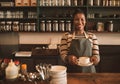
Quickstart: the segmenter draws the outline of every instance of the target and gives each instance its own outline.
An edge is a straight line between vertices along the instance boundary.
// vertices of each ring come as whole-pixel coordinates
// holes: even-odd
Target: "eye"
[[[85,19],[83,18],[81,18],[81,21],[85,21]]]

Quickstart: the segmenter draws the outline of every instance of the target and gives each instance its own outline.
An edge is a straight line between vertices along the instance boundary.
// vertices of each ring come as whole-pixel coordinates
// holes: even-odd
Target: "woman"
[[[74,12],[73,17],[73,21],[74,31],[72,32],[68,32],[64,34],[61,40],[60,49],[60,55],[62,60],[63,60],[67,67],[69,73],[70,72],[81,72],[90,73],[94,73],[96,72],[95,67],[94,65],[98,64],[100,60],[99,52],[99,48],[97,39],[95,35],[95,34],[89,32],[85,32],[84,27],[85,29],[86,21],[86,20],[84,12],[78,9]],[[92,65],[88,66],[79,66],[77,62],[77,59],[82,56],[86,56],[88,57],[89,55],[90,59],[90,62],[93,63]]]

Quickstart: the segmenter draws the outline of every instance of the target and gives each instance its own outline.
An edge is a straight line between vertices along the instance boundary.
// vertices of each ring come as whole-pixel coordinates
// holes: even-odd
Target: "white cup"
[[[77,63],[80,64],[86,65],[90,63],[90,57],[79,57],[79,59],[77,59]]]

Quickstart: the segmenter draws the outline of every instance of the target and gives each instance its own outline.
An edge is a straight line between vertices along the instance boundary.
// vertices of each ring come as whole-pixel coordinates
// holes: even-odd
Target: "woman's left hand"
[[[97,65],[99,62],[98,58],[96,56],[92,56],[91,58],[90,56],[90,61],[93,62],[94,65]]]

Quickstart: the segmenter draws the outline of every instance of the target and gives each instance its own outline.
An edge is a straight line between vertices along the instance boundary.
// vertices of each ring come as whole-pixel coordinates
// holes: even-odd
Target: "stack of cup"
[[[50,73],[51,79],[50,84],[67,84],[67,71],[66,73],[67,68],[64,66],[59,65],[56,65],[52,66],[52,67],[50,71]]]

